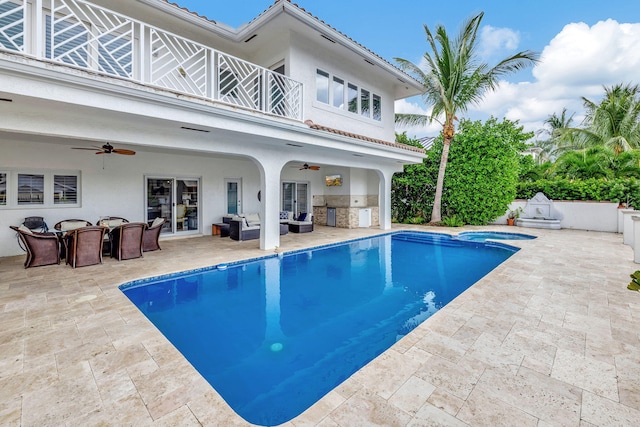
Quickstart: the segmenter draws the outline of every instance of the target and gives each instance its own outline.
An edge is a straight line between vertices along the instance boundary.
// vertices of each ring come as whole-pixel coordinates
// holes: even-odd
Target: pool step
[[[410,242],[428,244],[436,244],[449,247],[458,247],[471,246],[475,246],[473,242],[456,240],[450,236],[442,234],[414,233],[400,233],[392,236],[392,239]]]

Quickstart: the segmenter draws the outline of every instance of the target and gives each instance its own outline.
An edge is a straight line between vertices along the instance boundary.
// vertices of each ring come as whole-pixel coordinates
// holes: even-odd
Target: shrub
[[[543,192],[549,199],[556,200],[577,200],[600,201],[609,201],[619,203],[626,203],[630,206],[636,206],[640,207],[640,183],[634,178],[620,178],[613,180],[597,179],[580,180],[554,179],[556,180],[541,180],[530,182],[521,182],[517,184],[516,198],[523,199],[529,199],[534,196],[537,192]]]
[[[520,158],[519,153],[524,147],[524,141],[533,135],[524,133],[517,123],[506,120],[499,122],[493,118],[485,122],[464,120],[460,122],[459,132],[451,146],[449,161],[445,176],[443,200],[443,211],[446,216],[456,216],[465,224],[482,225],[487,224],[504,213],[516,195],[516,186],[520,169]]]
[[[534,134],[522,132],[522,127],[508,120],[498,122],[494,117],[485,122],[462,120],[450,149],[448,165],[446,170],[443,193],[442,210],[444,217],[457,217],[462,223],[478,225],[487,224],[504,213],[516,195],[516,187],[522,157],[518,154],[526,148],[524,142]],[[391,192],[392,218],[399,222],[405,222],[409,219],[419,217],[429,221],[433,205],[435,188],[443,145],[442,137],[440,135],[427,153],[427,157],[422,164],[405,166],[403,172],[394,175]],[[410,143],[405,134],[396,134],[397,142]]]
[[[447,217],[443,218],[442,223],[444,225],[450,227],[461,227],[465,225],[464,221],[459,218],[455,215],[454,215]]]

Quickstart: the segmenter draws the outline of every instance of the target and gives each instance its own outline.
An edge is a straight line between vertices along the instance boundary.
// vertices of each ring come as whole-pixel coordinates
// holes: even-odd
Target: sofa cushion
[[[259,225],[260,223],[260,218],[258,213],[248,213],[250,214],[245,214],[245,218],[250,225]]]

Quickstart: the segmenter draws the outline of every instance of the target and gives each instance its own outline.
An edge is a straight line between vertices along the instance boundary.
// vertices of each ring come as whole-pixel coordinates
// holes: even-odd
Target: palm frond
[[[434,120],[432,116],[423,115],[417,114],[403,114],[397,113],[399,114],[395,114],[395,124],[402,126],[425,126],[429,124]]]

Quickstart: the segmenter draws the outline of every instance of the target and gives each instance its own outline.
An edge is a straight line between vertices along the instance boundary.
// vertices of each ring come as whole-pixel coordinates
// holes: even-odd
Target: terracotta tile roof
[[[425,153],[425,150],[420,148],[400,143],[390,142],[357,134],[317,124],[310,120],[306,120],[304,123],[312,129],[325,131],[339,135],[362,140],[375,143],[389,146],[403,149],[419,153]]]

